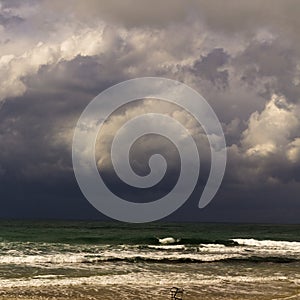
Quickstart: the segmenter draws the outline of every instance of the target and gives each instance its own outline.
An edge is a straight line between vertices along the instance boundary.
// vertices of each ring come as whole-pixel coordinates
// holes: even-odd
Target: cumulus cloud
[[[300,121],[296,113],[294,105],[288,104],[285,98],[274,95],[266,105],[265,109],[260,113],[256,112],[251,115],[247,130],[243,133],[242,146],[246,149],[246,154],[250,156],[254,155],[265,156],[275,152],[282,151],[284,147],[288,145],[290,140],[293,140],[299,132]]]
[[[229,149],[230,156],[235,162],[239,161],[239,165],[235,170],[237,180],[259,184],[281,182],[298,181],[300,176],[292,171],[300,166],[298,165],[299,149],[299,132],[300,128],[299,109],[298,105],[288,103],[284,96],[273,95],[272,97],[261,112],[254,112],[250,117],[247,123],[247,127],[242,134],[239,144],[232,145]]]
[[[299,163],[300,159],[300,138],[297,138],[293,140],[293,141],[289,143],[287,152],[287,156],[289,160],[293,163]]]
[[[202,128],[195,118],[194,118],[182,108],[164,101],[152,99],[138,101],[125,109],[121,109],[112,115],[102,127],[98,137],[97,147],[98,167],[107,168],[107,164],[110,156],[110,148],[113,140],[120,128],[133,118],[151,113],[156,113],[168,116],[180,122],[198,144],[201,149],[201,158],[207,163],[210,158],[210,151],[206,135]],[[154,148],[158,147],[157,143],[152,143],[152,139],[148,137],[147,142],[139,144],[139,151],[138,155],[142,155]],[[164,156],[169,156],[170,163],[179,163],[174,155],[179,155],[167,147],[165,148],[159,146],[161,154]],[[160,127],[168,128],[167,120],[161,121]],[[148,125],[146,122],[144,125],[146,130]],[[139,161],[138,157],[135,157],[136,161]],[[172,129],[173,128],[169,128],[171,133]],[[154,118],[152,122],[156,122]]]
[[[110,46],[113,47],[107,40],[103,41],[103,28],[96,30],[85,30],[78,35],[72,36],[61,43],[56,44],[40,42],[31,49],[18,56],[12,54],[2,56],[0,60],[1,79],[0,100],[4,100],[6,98],[14,97],[22,95],[26,91],[26,87],[23,81],[25,77],[33,75],[37,73],[41,66],[48,65],[54,65],[62,61],[68,61],[74,59],[77,55],[87,56],[91,56],[98,53],[107,51]]]

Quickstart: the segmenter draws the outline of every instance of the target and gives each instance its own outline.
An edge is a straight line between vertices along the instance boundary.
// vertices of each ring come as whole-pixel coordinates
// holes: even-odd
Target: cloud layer
[[[205,212],[199,213],[199,217],[191,213],[196,200],[175,217],[183,219],[220,220],[239,220],[235,213],[242,211],[244,207],[250,207],[251,214],[244,216],[249,221],[277,221],[283,206],[287,211],[285,216],[281,216],[282,221],[296,222],[300,207],[300,203],[295,200],[300,189],[300,118],[300,71],[299,6],[297,1],[259,1],[243,2],[232,0],[224,2],[216,1],[162,1],[156,3],[144,1],[82,1],[72,0],[68,2],[56,1],[0,1],[0,146],[0,175],[4,206],[3,215],[11,216],[18,215],[9,204],[10,199],[22,207],[23,189],[27,198],[34,197],[34,190],[42,203],[56,199],[57,203],[69,199],[81,199],[75,203],[84,203],[74,180],[71,161],[71,146],[74,127],[81,112],[93,97],[109,86],[130,78],[149,76],[160,76],[179,80],[189,85],[203,95],[213,108],[221,121],[227,140],[229,160],[224,183],[216,200]],[[98,161],[106,161],[112,133],[129,117],[155,109],[176,118],[188,128],[197,139],[203,165],[199,186],[195,192],[195,199],[203,186],[209,170],[210,157],[203,131],[192,118],[181,110],[152,100],[145,100],[118,112],[108,122],[103,142],[98,145]],[[147,163],[142,163],[158,144],[162,147],[160,152],[169,157],[170,179],[159,187],[163,191],[168,190],[178,171],[178,161],[175,150],[170,150],[169,145],[156,137],[137,145],[135,165],[136,172],[147,172]],[[86,207],[82,217],[94,216],[91,208]],[[266,212],[271,209],[274,213],[258,214],[259,209]],[[233,213],[224,208],[226,203],[233,208]],[[21,193],[11,190],[17,183]],[[73,216],[80,217],[80,212],[74,209]],[[54,216],[54,205],[48,216]],[[251,191],[253,197],[244,196]]]

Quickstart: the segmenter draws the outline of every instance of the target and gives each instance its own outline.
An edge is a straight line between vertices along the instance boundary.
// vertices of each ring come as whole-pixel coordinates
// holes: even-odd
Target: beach
[[[0,225],[1,246],[0,265],[0,299],[6,300],[15,299],[145,299],[170,299],[170,290],[174,285],[185,290],[183,299],[229,299],[251,300],[300,299],[300,254],[299,225],[251,225],[168,223],[154,223],[146,225],[133,225],[117,223],[89,222],[32,222],[2,221]],[[170,236],[181,240],[171,245],[160,245],[156,236],[161,238]]]
[[[124,278],[115,278],[116,283],[104,283],[100,278],[91,278],[88,280],[74,280],[74,282],[64,282],[54,279],[44,280],[38,283],[29,282],[23,286],[18,284],[14,287],[1,289],[1,299],[77,299],[169,299],[169,292],[167,287],[174,282],[181,286],[183,283],[186,287],[184,294],[184,299],[262,299],[299,299],[299,280],[292,282],[283,275],[267,276],[258,276],[254,277],[251,273],[246,276],[237,275],[225,276],[218,276],[214,279],[207,277],[196,276],[183,281],[178,278],[176,283],[174,274],[170,272],[161,272],[168,278],[155,282],[151,276],[146,276],[142,274],[125,282],[121,283]],[[201,267],[196,265],[197,269]],[[170,280],[171,278],[175,281]]]

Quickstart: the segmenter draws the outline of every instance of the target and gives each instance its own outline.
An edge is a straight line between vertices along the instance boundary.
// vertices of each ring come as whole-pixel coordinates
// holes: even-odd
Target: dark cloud
[[[3,217],[29,217],[102,218],[83,197],[74,178],[71,157],[72,136],[77,119],[89,101],[106,88],[127,79],[144,76],[162,76],[183,81],[201,93],[213,107],[223,125],[228,147],[228,164],[223,184],[216,198],[208,207],[201,211],[196,208],[209,171],[210,159],[206,140],[202,139],[203,133],[191,117],[162,103],[142,101],[118,112],[112,122],[113,131],[107,133],[104,140],[108,145],[112,135],[130,116],[153,109],[177,117],[193,134],[197,141],[201,159],[201,175],[190,202],[169,218],[182,220],[220,221],[297,222],[300,208],[298,200],[300,175],[300,121],[299,117],[300,81],[299,5],[297,1],[212,1],[173,1],[154,2],[129,0],[123,1],[72,1],[68,2],[56,1],[2,1],[0,19],[3,47],[0,52],[0,100],[3,105],[0,110],[0,185]],[[170,190],[178,178],[179,166],[178,154],[172,144],[160,137],[151,136],[148,140],[139,140],[132,151],[131,163],[137,174],[144,175],[149,171],[148,158],[158,151],[166,157],[169,167],[165,179],[154,190],[148,189],[145,198],[141,199],[143,193],[120,182],[109,164],[103,174],[110,186],[117,187],[117,193],[124,196],[134,196],[133,201],[148,201],[151,196],[159,197]],[[107,144],[101,149],[99,160],[107,154]]]
[[[228,85],[228,76],[229,78],[228,70],[221,70],[222,66],[223,68],[227,62],[230,56],[221,48],[216,48],[206,55],[208,56],[202,56],[199,60],[195,61],[193,66],[192,71],[195,75],[207,80],[211,81],[215,85],[219,85],[224,88]]]
[[[8,26],[17,25],[24,21],[25,20],[18,16],[7,16],[0,14],[0,24],[4,26]]]
[[[280,40],[275,40],[267,42],[252,42],[241,54],[236,60],[237,65],[245,68],[242,79],[252,85],[256,85],[258,80],[265,79],[265,85],[264,95],[269,97],[274,93],[285,95],[290,102],[298,102],[300,93],[300,85],[295,85],[294,81],[295,75],[297,72],[297,63],[299,59],[299,54],[294,49],[289,47]]]
[[[178,0],[166,1],[161,1],[155,0],[152,2],[144,1],[126,0],[121,2],[116,0],[106,0],[102,1],[92,0],[88,0],[84,2],[76,0],[71,0],[68,5],[59,1],[43,1],[43,8],[50,10],[59,10],[66,13],[69,9],[69,5],[72,5],[72,9],[76,17],[87,22],[92,22],[96,19],[103,19],[112,22],[125,25],[130,27],[141,26],[149,26],[160,27],[166,25],[171,22],[174,23],[186,18],[188,15],[187,13],[190,9],[189,5],[183,5],[182,1]]]
[[[295,35],[300,25],[298,16],[300,8],[297,0],[268,0],[264,1],[256,0],[250,2],[246,1],[231,0],[222,2],[215,0],[210,1],[200,0],[189,0],[185,1],[175,0],[169,0],[163,1],[155,0],[150,3],[145,0],[140,1],[134,0],[126,0],[121,2],[116,0],[88,0],[83,2],[79,0],[72,0],[67,3],[55,0],[50,2],[46,1],[41,2],[41,6],[47,10],[60,11],[63,15],[70,11],[70,7],[76,18],[80,18],[88,22],[92,22],[96,19],[102,19],[132,27],[147,26],[162,27],[170,24],[183,22],[194,18],[204,23],[212,30],[228,34],[233,34],[239,32],[246,32],[253,35],[257,29],[266,28],[274,29],[286,34]]]

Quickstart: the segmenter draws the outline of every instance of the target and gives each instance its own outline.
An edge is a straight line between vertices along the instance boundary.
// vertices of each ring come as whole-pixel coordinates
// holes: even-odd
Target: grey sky
[[[158,110],[177,117],[197,138],[203,166],[199,182],[191,201],[169,218],[179,220],[269,222],[299,222],[300,164],[300,6],[298,0],[274,1],[182,1],[178,0],[152,1],[121,1],[71,0],[67,1],[0,1],[0,195],[2,207],[0,217],[103,218],[81,195],[74,178],[71,160],[71,149],[74,126],[83,109],[97,94],[113,84],[135,77],[160,76],[182,81],[196,90],[209,102],[221,121],[228,146],[228,164],[223,184],[215,200],[204,210],[197,210],[197,196],[203,188],[209,169],[209,156],[206,139],[196,122],[179,109],[149,101],[141,101],[116,114],[109,124],[102,143],[98,145],[98,161],[105,158],[112,133],[131,116],[151,110]],[[137,173],[147,173],[146,156],[160,147],[161,154],[170,155],[168,176],[156,191],[149,191],[149,195],[163,195],[175,181],[178,168],[177,152],[166,142],[154,136],[136,146],[133,165]],[[112,175],[112,168],[106,167],[104,176],[112,186],[118,186],[118,192],[123,195],[134,195],[137,202],[141,194],[118,182]]]

